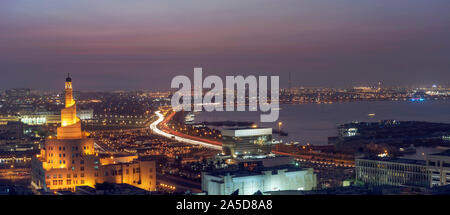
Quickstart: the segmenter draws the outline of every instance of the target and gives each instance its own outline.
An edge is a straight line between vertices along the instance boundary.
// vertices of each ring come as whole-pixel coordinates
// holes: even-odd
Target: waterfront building
[[[271,152],[272,140],[272,128],[234,128],[230,129],[226,129],[222,130],[222,150],[225,155],[230,155],[234,157],[249,155],[267,154]]]
[[[395,158],[386,157],[382,158],[377,157],[375,158],[356,158],[355,165],[356,179],[372,186],[382,186],[386,185],[414,187],[422,187],[426,188],[430,186],[430,174],[428,169],[424,160],[418,160]]]
[[[98,183],[126,183],[147,190],[155,190],[156,186],[155,161],[139,159],[136,155],[126,159],[113,157],[105,159],[100,158],[95,150],[94,143],[94,139],[89,137],[89,134],[81,129],[81,122],[76,113],[76,103],[72,95],[72,79],[68,77],[65,83],[65,107],[61,111],[61,126],[57,128],[57,135],[48,137],[40,153],[32,161],[32,184],[36,189],[51,190],[73,190],[78,186],[88,186],[93,187]]]
[[[382,120],[378,122],[355,122],[344,124],[338,126],[338,136],[328,138],[330,144],[334,144],[338,150],[347,152],[348,153],[354,153],[358,148],[365,147],[369,144],[381,144],[398,148],[407,145],[430,147],[442,145],[448,142],[442,137],[448,135],[450,128],[450,123],[436,123],[432,122],[410,121]]]
[[[317,182],[316,175],[311,167],[306,169],[296,167],[293,165],[284,165],[269,167],[258,166],[254,168],[247,168],[242,166],[238,169],[234,170],[228,170],[208,172],[202,172],[202,191],[206,192],[209,195],[229,195],[238,190],[239,195],[251,195],[257,192],[296,190],[311,190],[316,188]]]
[[[432,187],[439,186],[443,186],[450,185],[450,150],[448,150],[443,152],[427,155],[426,164],[426,165],[429,170],[431,174],[431,185]]]

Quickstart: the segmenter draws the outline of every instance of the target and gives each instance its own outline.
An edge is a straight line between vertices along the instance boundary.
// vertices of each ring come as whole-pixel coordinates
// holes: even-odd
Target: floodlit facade
[[[61,127],[57,127],[57,136],[51,136],[47,138],[44,146],[41,150],[40,154],[33,158],[32,163],[32,184],[36,189],[53,190],[74,190],[78,186],[88,186],[93,187],[97,183],[109,182],[110,183],[126,183],[144,189],[152,191],[156,189],[156,184],[155,161],[139,159],[137,156],[100,158],[95,150],[94,143],[94,139],[90,138],[88,133],[81,130],[81,122],[76,113],[76,104],[72,94],[72,82],[69,76],[65,83],[65,107],[61,111]]]
[[[258,191],[262,192],[273,191],[296,190],[312,190],[317,186],[316,176],[311,168],[305,169],[295,167],[291,165],[283,165],[285,166],[265,167],[261,167],[260,169],[251,171],[242,169],[231,171],[223,171],[202,173],[202,190],[209,195],[229,195],[239,189],[239,195],[252,195]]]
[[[442,186],[449,185],[450,183],[450,151],[444,151],[444,152],[428,155],[427,154],[427,159],[426,164],[431,174],[431,186]]]
[[[82,120],[88,120],[93,119],[94,111],[93,109],[87,109],[83,110],[79,110],[77,113],[77,117],[78,117]]]

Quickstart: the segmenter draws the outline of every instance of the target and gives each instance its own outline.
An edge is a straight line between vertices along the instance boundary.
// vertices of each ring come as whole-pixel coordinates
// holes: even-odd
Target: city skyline
[[[288,87],[289,80],[294,86],[329,87],[348,87],[360,85],[375,85],[380,81],[386,86],[448,85],[450,65],[448,58],[450,51],[450,24],[449,3],[445,1],[357,1],[328,2],[306,1],[285,1],[281,2],[259,1],[228,1],[224,2],[190,1],[175,4],[162,1],[140,2],[98,1],[94,3],[85,1],[41,2],[5,0],[0,3],[0,70],[4,76],[0,82],[1,90],[18,87],[27,87],[39,90],[60,90],[60,81],[69,73],[80,81],[77,90],[165,90],[170,88],[170,80],[177,75],[193,76],[193,67],[203,67],[206,75],[280,75],[280,87]]]

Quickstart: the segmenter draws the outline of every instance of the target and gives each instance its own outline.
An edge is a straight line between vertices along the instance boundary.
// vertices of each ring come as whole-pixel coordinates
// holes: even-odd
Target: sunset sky
[[[71,73],[77,90],[100,90],[169,89],[171,80],[175,75],[193,75],[193,67],[203,67],[205,75],[280,75],[281,86],[287,87],[289,72],[294,86],[339,87],[374,84],[380,81],[386,86],[401,85],[405,86],[414,85],[450,84],[450,0],[283,0],[279,1],[253,0],[151,0],[0,0],[0,90],[19,86],[47,90],[60,89],[67,73]]]

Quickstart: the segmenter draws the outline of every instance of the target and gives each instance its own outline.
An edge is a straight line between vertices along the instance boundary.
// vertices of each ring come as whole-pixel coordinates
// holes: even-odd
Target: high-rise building
[[[81,129],[81,123],[76,113],[76,103],[72,95],[72,80],[68,76],[65,82],[65,107],[61,111],[61,126],[57,128],[57,135],[48,137],[43,148],[41,149],[41,153],[32,159],[32,184],[36,189],[53,190],[74,190],[78,186],[89,186],[93,187],[97,183],[109,182],[112,183],[126,183],[147,190],[155,190],[156,186],[155,161],[140,159],[136,156],[128,156],[127,159],[110,157],[106,158],[100,158],[95,150],[94,143],[94,139],[89,137],[89,134]]]

